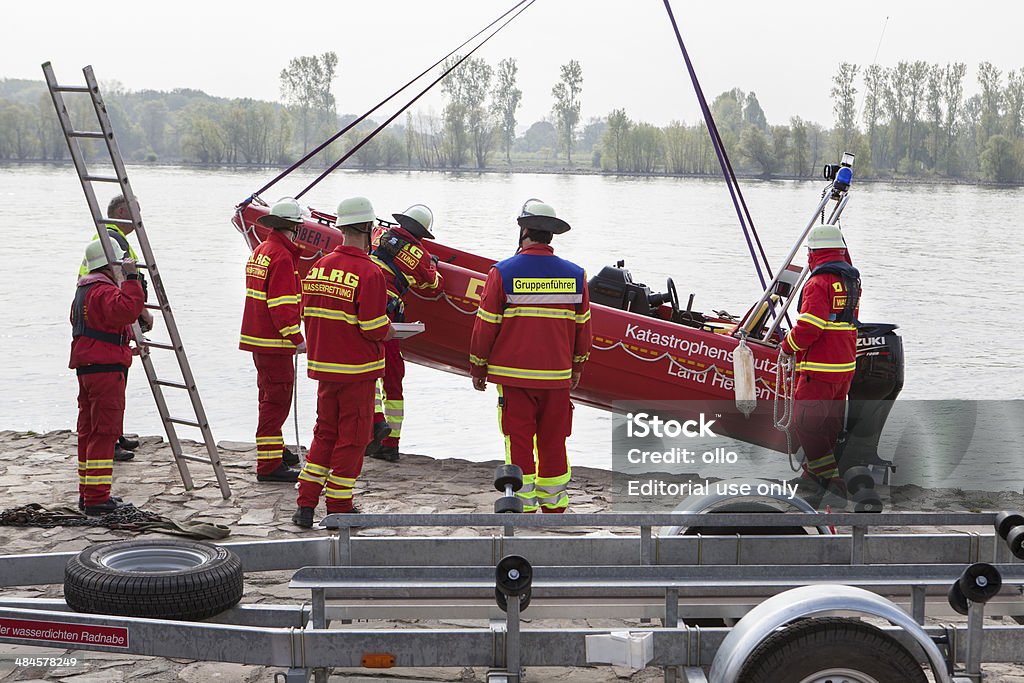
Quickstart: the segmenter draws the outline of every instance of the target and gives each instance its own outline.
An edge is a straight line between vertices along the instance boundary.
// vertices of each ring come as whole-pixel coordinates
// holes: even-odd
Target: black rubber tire
[[[848,469],[842,476],[850,493],[855,493],[864,489],[873,489],[875,484],[874,478],[869,468],[865,466],[855,466]]]
[[[953,610],[960,615],[967,616],[969,611],[969,604],[967,599],[964,595],[960,588],[959,581],[955,581],[950,587],[947,592],[947,599],[948,603]]]
[[[518,555],[507,555],[496,564],[496,588],[507,595],[519,595],[530,590],[532,582],[532,566],[526,558]],[[509,572],[513,570],[519,573],[515,579],[509,576]]]
[[[1018,526],[1009,532],[1007,539],[1007,543],[1011,552],[1017,559],[1024,560],[1024,526]]]
[[[706,536],[724,536],[747,535],[755,536],[768,535],[808,535],[808,529],[799,526],[775,527],[771,526],[717,527],[698,526],[686,527],[681,535],[692,536],[699,534]],[[746,502],[728,503],[707,511],[708,514],[725,513],[779,513],[783,511],[778,508],[765,502]]]
[[[866,674],[881,683],[926,683],[927,679],[921,666],[902,644],[885,635],[880,629],[857,620],[836,618],[801,620],[771,635],[752,652],[737,678],[738,683],[797,683],[816,673],[834,669],[846,669]]]
[[[235,605],[241,598],[243,591],[243,574],[240,559],[226,548],[202,542],[171,539],[137,539],[105,543],[91,546],[69,560],[65,568],[64,597],[68,605],[78,612],[182,620],[200,620],[217,614]],[[155,557],[162,552],[173,557],[169,564],[155,558],[147,570],[130,570],[116,560],[121,553]]]
[[[498,514],[511,513],[523,513],[524,509],[524,505],[522,499],[515,496],[504,496],[497,499],[494,504],[494,512]]]
[[[970,601],[984,604],[997,595],[1001,588],[1001,576],[998,570],[988,563],[980,562],[968,566],[957,581],[962,594]],[[978,579],[984,576],[984,580],[979,584]]]
[[[1024,515],[1017,513],[1008,511],[1004,511],[997,514],[994,524],[994,527],[997,533],[1002,539],[1007,540],[1011,531],[1018,526],[1024,526]]]
[[[513,492],[520,490],[523,485],[523,473],[520,467],[516,465],[501,465],[496,468],[494,486],[497,491],[504,493],[506,486],[510,486]]]
[[[852,495],[852,500],[854,503],[854,511],[858,513],[881,513],[883,509],[883,504],[877,492],[872,488],[862,488]]]

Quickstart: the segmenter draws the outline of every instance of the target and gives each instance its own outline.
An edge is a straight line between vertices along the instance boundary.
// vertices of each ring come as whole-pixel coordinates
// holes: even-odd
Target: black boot
[[[383,439],[387,437],[391,430],[388,422],[383,421],[381,422],[375,422],[373,426],[373,434],[371,442],[367,446],[364,453],[365,456],[377,457],[375,454],[380,450]]]
[[[312,528],[313,525],[314,509],[310,507],[298,507],[292,517],[293,523],[302,528]]]
[[[128,505],[122,501],[112,498],[105,502],[97,505],[84,505],[84,513],[89,516],[99,516],[113,512]]]
[[[124,462],[132,460],[134,457],[134,452],[124,449],[118,442],[114,448],[114,455],[113,460],[116,462]]]
[[[286,446],[284,446],[282,454],[282,462],[289,467],[299,464],[300,460],[300,456],[294,453]],[[299,447],[300,452],[303,450]]]
[[[295,470],[290,468],[282,462],[275,470],[269,473],[257,475],[257,481],[261,482],[292,483],[298,481],[299,470]]]
[[[84,497],[80,495],[78,502],[78,508],[81,512],[85,510]],[[110,500],[114,501],[117,503],[123,503],[122,497],[112,496],[111,495]]]
[[[131,451],[138,449],[140,445],[140,441],[136,439],[132,439],[123,435],[118,438],[118,443],[124,450]]]
[[[389,462],[395,462],[399,460],[400,456],[398,448],[393,446],[383,446],[375,452],[371,454],[371,458],[380,459]]]

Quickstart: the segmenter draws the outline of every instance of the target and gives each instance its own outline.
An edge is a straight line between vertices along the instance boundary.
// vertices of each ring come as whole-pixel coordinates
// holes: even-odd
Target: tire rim
[[[869,675],[859,671],[843,668],[835,668],[824,670],[814,673],[798,682],[800,683],[880,683],[877,679]]]
[[[108,554],[98,559],[100,564],[109,569],[119,571],[147,573],[155,573],[188,570],[199,566],[207,562],[209,558],[206,554],[191,549],[168,547],[148,547],[119,550]]]

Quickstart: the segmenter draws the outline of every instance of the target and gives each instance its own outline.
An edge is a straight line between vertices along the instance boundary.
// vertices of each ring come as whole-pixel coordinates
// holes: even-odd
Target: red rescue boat
[[[748,419],[734,409],[722,411],[715,432],[783,452],[788,450],[786,436],[772,425],[780,331],[770,329],[768,312],[772,290],[779,291],[782,285],[774,280],[762,301],[740,322],[681,308],[671,279],[668,292],[659,294],[634,281],[621,264],[604,268],[589,282],[592,304],[593,349],[580,385],[573,393],[574,400],[600,409],[615,410],[618,403],[633,401],[653,410],[668,405],[678,413],[680,401],[714,401],[730,406],[735,398],[732,352],[746,335],[753,355],[758,405]],[[493,260],[430,240],[429,249],[444,276],[444,293],[427,299],[410,290],[406,298],[406,320],[425,322],[426,331],[402,342],[405,359],[424,366],[468,376],[470,338],[481,291]],[[895,398],[902,385],[902,345],[893,325],[866,325],[861,330],[858,357],[858,370],[850,396],[876,403]],[[315,260],[341,243],[341,233],[333,226],[334,215],[311,209],[296,237],[304,248],[299,274],[304,277]],[[238,206],[232,221],[252,249],[264,239],[268,230],[256,221],[270,209],[257,199]],[[883,414],[870,421],[875,444],[888,409],[873,405],[869,412]],[[740,325],[748,334],[739,334]]]

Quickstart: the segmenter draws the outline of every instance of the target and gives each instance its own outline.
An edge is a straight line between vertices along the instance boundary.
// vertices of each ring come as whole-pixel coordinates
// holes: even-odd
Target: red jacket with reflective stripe
[[[380,243],[385,244],[392,232],[405,243],[390,261],[405,279],[410,289],[428,297],[435,296],[443,287],[443,277],[436,268],[431,256],[422,241],[401,227],[393,227],[380,236]],[[388,298],[405,299],[398,291],[395,273],[388,263],[374,255],[372,259],[381,269],[386,279]]]
[[[137,278],[125,280],[119,288],[106,274],[94,273],[79,278],[78,287],[96,283],[89,291],[85,299],[84,313],[87,326],[98,331],[120,335],[127,339],[131,336],[131,325],[141,313],[144,307],[144,297],[142,287]],[[117,365],[130,366],[132,359],[131,348],[126,344],[117,344],[82,336],[72,339],[69,367],[73,369],[90,365]]]
[[[841,313],[845,305],[847,292],[840,277],[832,273],[820,273],[808,279],[803,288],[798,320],[783,342],[783,350],[796,355],[796,370],[830,383],[842,383],[851,381],[856,367],[856,353],[857,331],[853,324],[830,321],[830,316]],[[809,265],[810,270],[831,261],[844,261],[852,264],[845,249],[820,249],[810,252]]]
[[[484,287],[473,330],[470,347],[471,375],[477,378],[485,377],[497,384],[529,388],[554,389],[570,387],[571,372],[581,369],[588,358],[592,341],[589,297],[585,276],[581,268],[556,257],[550,245],[535,244],[523,249],[520,254],[491,268]],[[564,294],[537,292],[509,295],[506,291],[516,291],[515,283],[504,283],[501,268],[517,257],[532,257],[557,260],[558,264],[522,261],[525,268],[538,271],[534,273],[518,269],[516,279],[546,281],[575,279],[567,276],[576,273],[579,291],[571,293],[579,299],[579,303],[558,303],[559,298],[567,301],[570,296],[567,288]],[[564,269],[566,277],[556,277],[549,274]],[[565,266],[560,270],[551,265]]]
[[[239,349],[247,351],[274,354],[294,354],[296,346],[304,341],[300,328],[301,315],[300,288],[297,266],[302,247],[291,242],[281,232],[274,230],[269,233],[267,239],[254,249],[246,265],[246,296],[242,319]]]
[[[341,246],[317,261],[302,282],[302,302],[307,341],[307,360],[308,376],[321,381],[350,383],[381,378],[384,372],[384,351],[382,342],[390,326],[386,313],[386,283],[380,269],[365,252],[353,247]]]

